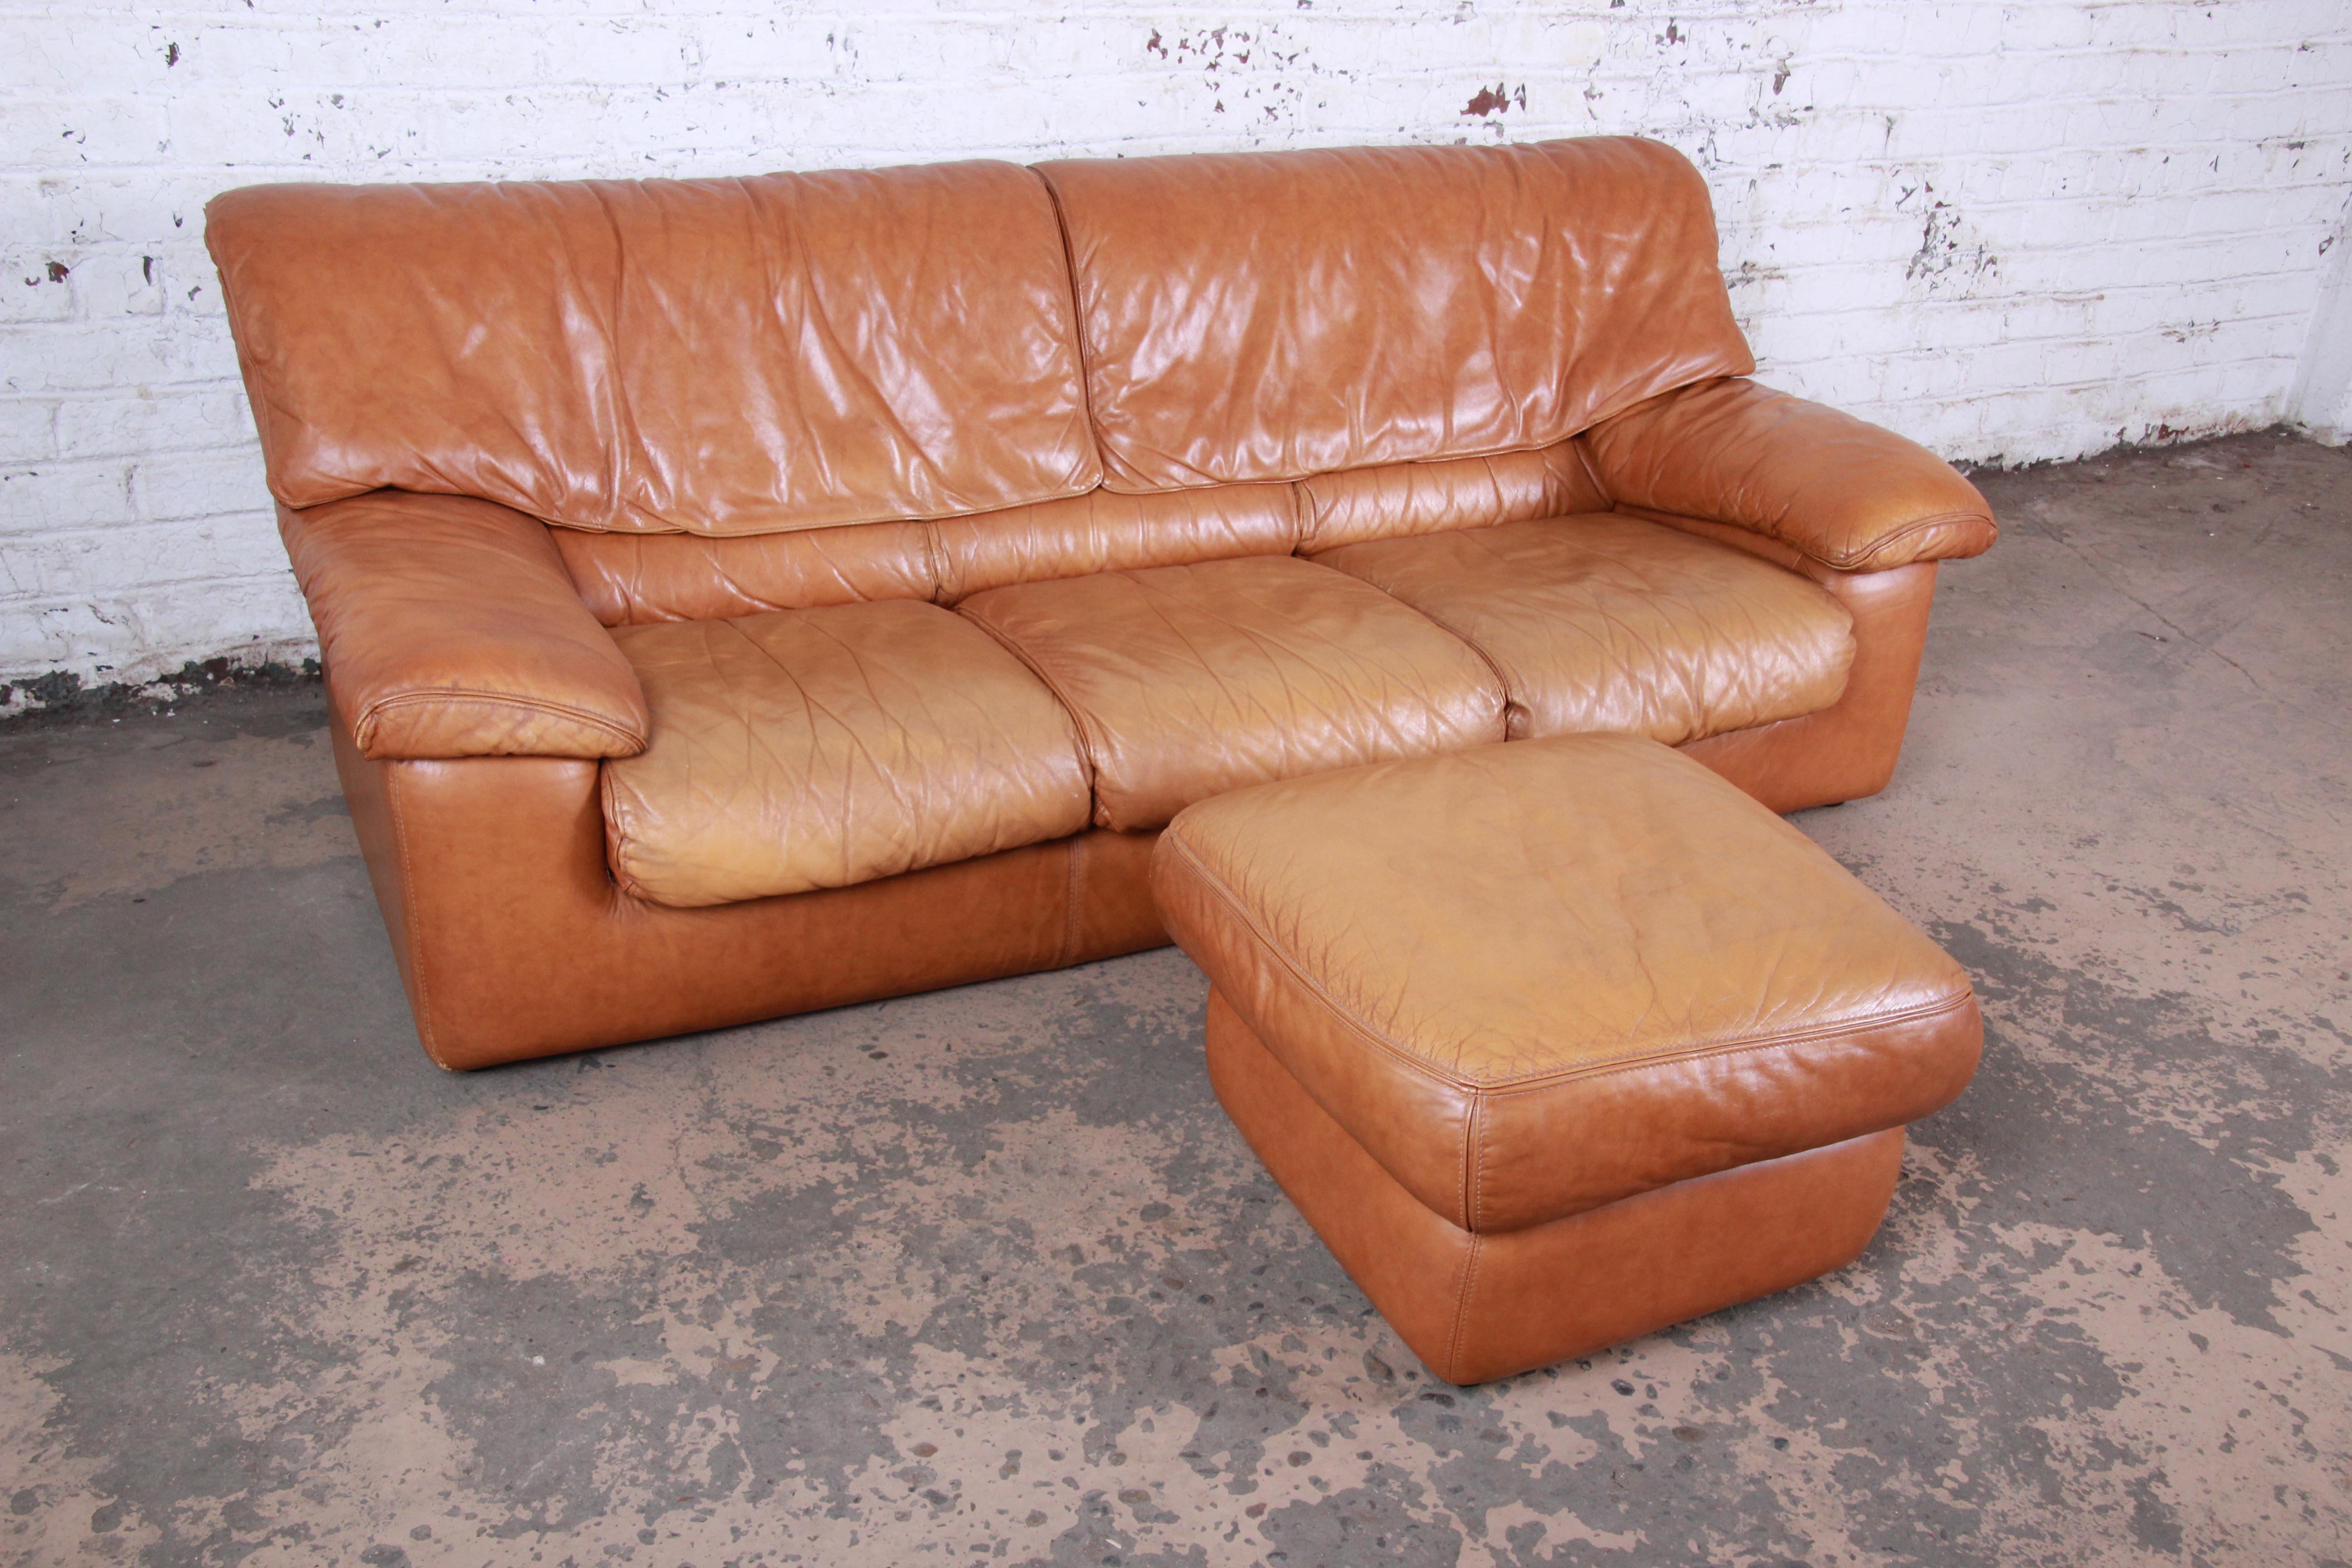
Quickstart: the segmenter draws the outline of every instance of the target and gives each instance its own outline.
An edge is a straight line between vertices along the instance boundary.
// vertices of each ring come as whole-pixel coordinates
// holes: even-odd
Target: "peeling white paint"
[[[121,0],[16,8],[0,30],[0,686],[64,670],[89,681],[145,682],[189,659],[305,657],[311,634],[277,542],[201,228],[203,202],[226,186],[263,181],[704,174],[935,160],[1646,132],[1690,152],[1714,185],[1737,304],[1771,381],[1884,422],[1955,458],[2024,461],[2304,418],[2322,432],[2345,426],[2343,309],[2316,315],[2352,174],[2352,16],[2333,0],[2242,0],[2219,5],[2075,0],[1921,5],[1895,0],[1469,0],[1442,8],[1392,0],[1269,0],[1217,9],[1079,0],[1054,8],[885,0],[847,12],[799,0],[688,0],[655,10],[609,0],[552,13],[521,0],[390,0],[362,13],[210,4],[163,20]]]

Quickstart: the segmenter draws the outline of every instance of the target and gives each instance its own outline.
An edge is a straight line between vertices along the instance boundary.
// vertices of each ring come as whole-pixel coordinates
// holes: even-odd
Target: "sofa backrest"
[[[573,528],[727,534],[956,515],[1087,492],[1100,477],[1086,419],[1062,241],[1048,195],[1033,173],[1006,163],[719,180],[375,186],[273,185],[228,192],[207,208],[207,241],[219,268],[275,495],[298,508],[382,487],[479,496]]]
[[[1075,276],[1092,416],[1108,487],[1131,491],[1297,478],[1374,465],[1526,450],[1559,443],[1607,415],[1694,380],[1750,372],[1754,361],[1729,310],[1707,191],[1694,167],[1670,147],[1633,138],[1594,138],[1512,146],[1371,148],[1045,163],[1038,169],[1055,192]]]
[[[992,584],[1249,553],[1317,551],[1358,540],[1608,508],[1573,437],[1598,419],[1673,387],[1753,368],[1723,287],[1706,188],[1682,155],[1654,142],[1599,138],[1509,147],[1417,147],[919,168],[711,181],[245,188],[216,198],[206,216],[275,494],[298,508],[380,487],[480,496],[549,521],[583,595],[609,625],[894,596],[953,600]]]

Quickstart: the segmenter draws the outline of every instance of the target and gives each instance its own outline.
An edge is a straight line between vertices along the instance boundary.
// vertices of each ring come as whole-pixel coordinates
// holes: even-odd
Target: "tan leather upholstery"
[[[1792,827],[1689,760],[1644,740],[1580,735],[1307,777],[1201,803],[1173,821],[1154,854],[1153,891],[1173,935],[1304,1089],[1420,1203],[1457,1228],[1486,1235],[1542,1224],[1686,1179],[1895,1128],[1943,1106],[1966,1084],[1977,1062],[1981,1029],[1969,981],[1952,961]]]
[[[284,184],[230,191],[207,205],[206,242],[219,268],[274,494],[299,508],[381,487],[475,495],[578,528],[722,534],[964,513],[1085,492],[1099,477],[1087,433],[1063,246],[1048,195],[1034,174],[1010,163],[975,163],[715,180],[352,186]]]
[[[341,720],[331,725],[339,773],[425,1051],[441,1067],[463,1069],[730,1025],[1078,963],[1157,945],[1167,939],[1139,889],[1153,837],[1097,832],[849,887],[713,908],[674,909],[633,899],[609,877],[596,763],[526,757],[373,763],[360,757]]]
[[[1823,586],[1839,599],[1852,616],[1855,653],[1843,693],[1836,703],[1817,712],[1694,742],[1685,751],[1775,812],[1788,812],[1870,796],[1887,787],[1896,769],[1924,647],[1937,577],[1937,563],[1923,562],[1885,572],[1823,574]]]
[[[1728,547],[1643,520],[1602,514],[1533,521],[1423,536],[1374,540],[1322,552],[1316,561],[1361,578],[1426,615],[1483,653],[1505,681],[1509,738],[1601,731],[1643,735],[1669,745],[1811,713],[1838,700],[1853,652],[1849,614],[1834,596],[1804,578]]]
[[[952,605],[988,588],[1123,570],[1247,556],[1289,554],[1297,542],[1297,516],[1291,487],[1281,485],[1238,485],[1159,495],[1122,495],[1101,489],[1083,497],[939,523],[933,531],[940,563],[939,598]]]
[[[1979,555],[1998,535],[1989,506],[1971,484],[1924,447],[1852,416],[1738,378],[1705,383],[1672,392],[1598,424],[1583,437],[1601,481],[1620,504],[1729,523],[1780,541],[1838,570],[1887,570],[1917,562]]]
[[[1077,721],[1093,773],[1096,824],[1123,831],[1157,827],[1191,802],[1251,784],[1373,760],[1434,753],[1503,737],[1502,690],[1476,654],[1414,612],[1355,579],[1295,557],[1260,557],[994,588],[967,599],[960,608],[1035,668]]]
[[[933,599],[948,605],[989,587],[1122,569],[1291,552],[1297,541],[1297,499],[1291,486],[1262,484],[1138,496],[1095,489],[1084,495],[935,522],[879,523],[728,538],[556,531],[558,547],[583,598],[606,626],[728,616],[889,598]]]
[[[1044,174],[990,163],[711,181],[246,189],[207,212],[242,366],[297,571],[320,626],[355,815],[429,1049],[461,1066],[642,1037],[1130,950],[1164,935],[1144,885],[1152,829],[1191,799],[1253,781],[1499,738],[1508,677],[1521,724],[1586,680],[1554,657],[1576,639],[1545,616],[1559,581],[1530,577],[1496,604],[1449,610],[1449,547],[1364,557],[1489,647],[1483,654],[1364,581],[1287,556],[1612,509],[1810,576],[1853,616],[1853,661],[1840,695],[1814,660],[1793,685],[1781,579],[1742,672],[1719,657],[1736,622],[1712,596],[1662,605],[1608,693],[1560,721],[1711,732],[1690,754],[1782,810],[1883,787],[1898,753],[1938,557],[1991,538],[1966,482],[1894,437],[1736,381],[1750,365],[1720,280],[1706,188],[1681,155],[1647,142],[1600,139],[1512,148],[1392,148],[1056,164]],[[972,752],[947,714],[1011,667],[932,658],[940,621],[952,605],[1032,666],[1013,706],[1043,727],[1036,674],[1073,716],[1097,831],[1069,832],[1070,744]],[[860,606],[922,630],[832,648],[806,692],[772,672],[737,690],[719,671],[726,618]],[[653,703],[609,628],[661,628],[702,666],[690,701]],[[608,846],[598,757],[627,757],[652,739],[638,778],[667,780]],[[681,900],[867,875],[858,885],[677,909],[625,891],[609,867]],[[903,799],[853,757],[853,742],[919,759]],[[1829,702],[1788,718],[1741,682]],[[667,806],[736,796],[698,826]],[[981,854],[1038,832],[1069,837]]]
[[[1076,281],[1092,415],[1108,486],[1135,492],[1221,482],[1280,479],[1381,464],[1542,447],[1566,439],[1597,419],[1681,384],[1753,369],[1718,269],[1711,205],[1704,182],[1678,152],[1629,137],[1500,146],[1392,147],[1055,162],[1038,166],[1058,200]]]
[[[624,891],[656,902],[687,908],[845,886],[1075,834],[1087,826],[1090,804],[1086,770],[1069,719],[1036,679],[970,622],[929,603],[885,601],[719,620],[625,627],[614,634],[643,682],[654,716],[654,741],[640,755],[614,762],[603,773],[612,871]]]
[[[1169,940],[1150,897],[1145,868],[1157,835],[1103,832],[848,888],[708,909],[673,910],[621,894],[606,868],[606,832],[593,763],[523,758],[381,763],[359,758],[346,718],[332,726],[345,791],[426,1051],[445,1067],[469,1068],[711,1027],[1132,952]],[[1845,698],[1827,713],[1701,742],[1686,749],[1752,791],[1795,790],[1786,809],[1863,794],[1853,768],[1892,767],[1911,689],[1909,674],[1858,721],[1848,712],[1883,663],[1916,665],[1936,568],[1927,564],[1829,584],[1856,607],[1857,659]],[[1906,580],[1889,615],[1872,610],[1877,584]],[[1897,639],[1891,659],[1873,655],[1876,639]]]
[[[718,539],[681,534],[598,533],[566,528],[551,531],[581,596],[605,626],[726,617],[885,599],[931,599],[937,590],[935,554],[928,522],[867,524]]]
[[[1609,510],[1609,500],[1592,479],[1576,442],[1570,441],[1539,449],[1483,457],[1386,466],[1317,476],[1300,482],[1300,553],[1309,554],[1360,541],[1489,526],[1497,523]]]
[[[1899,1128],[1669,1184],[1563,1218],[1501,1234],[1470,1233],[1430,1211],[1348,1134],[1249,1030],[1219,992],[1211,992],[1207,1025],[1207,1067],[1220,1100],[1271,1173],[1401,1338],[1440,1379],[1471,1384],[1577,1357],[1842,1268],[1861,1254],[1879,1224],[1898,1177],[1905,1135]]]
[[[318,630],[330,691],[352,722],[357,745],[367,757],[437,758],[516,754],[594,758],[632,754],[646,744],[649,721],[645,698],[626,660],[573,591],[543,523],[480,500],[386,492],[301,511],[279,509],[280,533]]]

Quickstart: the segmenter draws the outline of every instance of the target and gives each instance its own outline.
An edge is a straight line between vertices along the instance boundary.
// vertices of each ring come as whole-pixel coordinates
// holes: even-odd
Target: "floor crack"
[[[2105,569],[2098,559],[2071,539],[2059,527],[2039,518],[2045,534],[2077,557],[2106,585],[2150,616],[2178,638],[2221,661],[2246,679],[2256,691],[2263,691],[2263,683],[2237,661],[2200,639],[2126,587]]]

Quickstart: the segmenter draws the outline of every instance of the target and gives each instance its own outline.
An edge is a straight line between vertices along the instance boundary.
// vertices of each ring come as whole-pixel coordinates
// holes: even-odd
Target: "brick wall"
[[[829,10],[788,0],[372,0],[367,8],[241,0],[164,5],[0,3],[0,683],[19,704],[32,678],[144,682],[191,659],[301,656],[310,632],[277,543],[200,221],[210,194],[246,182],[703,174],[934,159],[1643,132],[1684,148],[1713,184],[1736,301],[1771,382],[1862,413],[1959,458],[2014,462],[2299,419],[2340,441],[2352,433],[2352,294],[2341,244],[2352,177],[2352,14],[2337,0],[1928,5],[1919,0],[1607,0],[1537,4],[1291,0],[1213,10],[1133,3],[879,0]]]

